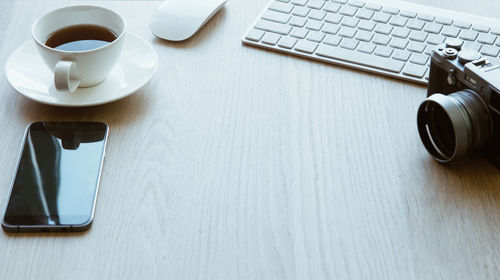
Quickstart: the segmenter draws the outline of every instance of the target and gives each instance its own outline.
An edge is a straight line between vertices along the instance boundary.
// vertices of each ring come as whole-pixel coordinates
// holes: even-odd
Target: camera
[[[491,62],[491,58],[482,57],[476,50],[462,48],[463,41],[456,39],[449,39],[444,43],[438,46],[432,51],[428,84],[427,99],[422,102],[417,112],[417,124],[420,137],[426,149],[437,161],[445,163],[454,161],[475,150],[500,169],[500,64]]]

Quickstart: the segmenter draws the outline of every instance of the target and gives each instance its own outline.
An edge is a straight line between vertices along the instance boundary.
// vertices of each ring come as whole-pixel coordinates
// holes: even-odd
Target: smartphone
[[[2,226],[5,231],[14,232],[55,231],[82,231],[88,229],[92,223],[102,167],[105,154],[105,149],[108,132],[107,124],[99,122],[34,122],[27,127],[18,161],[16,172],[10,189],[9,198],[3,213]]]

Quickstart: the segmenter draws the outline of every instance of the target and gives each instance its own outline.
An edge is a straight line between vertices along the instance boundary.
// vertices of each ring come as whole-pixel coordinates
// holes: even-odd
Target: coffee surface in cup
[[[50,35],[45,43],[46,46],[59,50],[66,51],[86,51],[102,47],[115,40],[118,36],[111,30],[105,27],[96,25],[86,24],[76,25],[63,28],[56,31]]]

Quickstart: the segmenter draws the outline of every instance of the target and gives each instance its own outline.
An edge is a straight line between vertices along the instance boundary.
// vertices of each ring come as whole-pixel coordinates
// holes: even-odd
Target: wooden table
[[[131,97],[106,105],[80,109],[60,108],[38,104],[19,95],[8,86],[2,66],[0,73],[0,117],[2,124],[0,159],[0,206],[4,208],[25,126],[31,122],[41,120],[106,121],[110,126],[110,135],[93,226],[88,232],[77,234],[0,234],[0,279],[474,279],[499,278],[500,269],[500,171],[477,156],[451,166],[439,165],[429,156],[420,141],[416,126],[416,109],[427,93],[425,87],[384,77],[243,46],[239,39],[268,0],[232,1],[192,39],[181,43],[159,41],[148,31],[148,19],[159,2],[90,2],[113,8],[125,17],[130,31],[141,35],[155,47],[160,58],[158,72],[149,84]],[[0,64],[4,65],[11,52],[30,37],[31,24],[41,13],[73,2],[69,1],[8,1],[0,1]],[[419,3],[495,17],[500,9],[499,1],[423,0]]]

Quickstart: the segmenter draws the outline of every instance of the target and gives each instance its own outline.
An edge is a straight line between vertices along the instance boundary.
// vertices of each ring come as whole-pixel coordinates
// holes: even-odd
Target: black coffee
[[[58,50],[69,51],[85,51],[99,48],[108,44],[116,39],[117,35],[111,30],[101,26],[85,24],[86,25],[76,25],[63,28],[58,30],[51,34],[45,44],[47,46]]]

